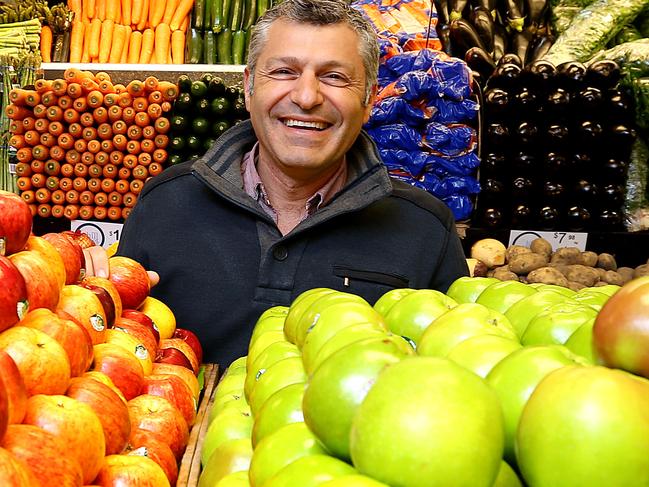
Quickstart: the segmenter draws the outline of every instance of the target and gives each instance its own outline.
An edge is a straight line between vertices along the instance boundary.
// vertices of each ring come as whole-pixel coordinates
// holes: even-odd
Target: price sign
[[[509,240],[509,245],[519,245],[528,247],[533,240],[537,238],[545,238],[551,245],[553,250],[564,247],[575,247],[585,252],[588,234],[584,232],[543,231],[511,230]]]
[[[78,230],[88,235],[95,242],[102,247],[106,248],[115,242],[119,240],[123,224],[118,223],[80,220],[73,220],[71,223],[71,230],[74,231]]]

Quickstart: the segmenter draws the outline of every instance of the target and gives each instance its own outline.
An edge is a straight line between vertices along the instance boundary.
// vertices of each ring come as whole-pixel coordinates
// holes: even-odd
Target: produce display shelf
[[[200,473],[200,456],[203,440],[208,423],[208,412],[212,402],[214,393],[219,376],[219,368],[217,364],[205,364],[204,379],[204,387],[202,391],[202,395],[197,412],[196,420],[191,430],[187,447],[181,461],[176,487],[197,487]]]

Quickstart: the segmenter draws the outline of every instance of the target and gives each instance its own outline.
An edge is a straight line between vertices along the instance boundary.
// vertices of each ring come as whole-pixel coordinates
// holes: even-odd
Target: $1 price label
[[[541,231],[511,230],[509,240],[509,246],[514,245],[519,245],[529,247],[531,242],[537,238],[545,238],[551,245],[554,252],[559,248],[570,247],[575,247],[585,252],[588,234],[584,232]]]
[[[71,223],[71,231],[80,231],[87,234],[94,242],[103,247],[106,248],[115,242],[119,240],[122,230],[123,224],[119,223],[79,220],[73,220]]]

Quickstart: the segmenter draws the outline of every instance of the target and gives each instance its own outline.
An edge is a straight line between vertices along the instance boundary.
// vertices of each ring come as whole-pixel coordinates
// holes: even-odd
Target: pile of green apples
[[[367,487],[378,486],[409,487],[574,487],[649,486],[649,329],[649,276],[618,286],[610,285],[576,291],[550,284],[528,284],[482,277],[461,277],[444,294],[435,290],[395,289],[384,294],[373,306],[356,295],[324,288],[311,289],[299,295],[289,307],[271,307],[257,320],[246,355],[230,364],[213,395],[201,455],[200,487]]]

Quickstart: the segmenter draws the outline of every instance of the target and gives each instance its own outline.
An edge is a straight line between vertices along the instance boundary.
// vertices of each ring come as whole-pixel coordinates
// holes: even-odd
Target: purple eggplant
[[[501,24],[496,22],[494,27],[494,44],[492,56],[495,62],[498,63],[503,56],[507,51],[508,45],[508,35],[506,30]]]
[[[436,30],[439,39],[442,45],[442,50],[449,55],[453,55],[452,49],[452,45],[450,33],[451,29],[449,24],[441,24],[441,23],[437,25]]]
[[[471,21],[475,29],[483,42],[486,51],[490,54],[493,50],[494,44],[494,33],[495,29],[494,24],[494,20],[490,12],[483,7],[475,7],[471,13]]]
[[[491,56],[483,49],[479,47],[470,47],[465,54],[464,59],[468,66],[474,71],[478,72],[483,80],[487,80],[493,73],[496,68],[496,66]]]
[[[438,25],[442,24],[446,25],[450,23],[449,13],[448,0],[434,0],[434,4],[438,17]]]
[[[515,64],[521,68],[523,68],[523,63],[522,61],[517,54],[513,53],[506,53],[498,60],[498,65],[506,64],[507,63],[511,63]]]
[[[552,45],[554,41],[554,37],[547,35],[540,35],[536,34],[532,39],[528,48],[527,53],[527,59],[525,60],[526,64],[530,64],[542,58],[548,51]]]
[[[525,0],[525,11],[527,17],[526,22],[531,27],[534,32],[538,31],[538,27],[544,24],[546,19],[547,13],[549,9],[549,4],[548,0]]]
[[[486,51],[486,49],[480,37],[470,22],[464,19],[459,19],[455,20],[452,20],[450,26],[450,37],[452,45],[453,54],[455,57],[464,58],[465,53],[472,47],[478,47]]]
[[[512,44],[510,48],[511,52],[515,53],[522,61],[526,61],[528,47],[533,36],[531,32],[526,29],[519,32],[514,32],[512,36]]]

